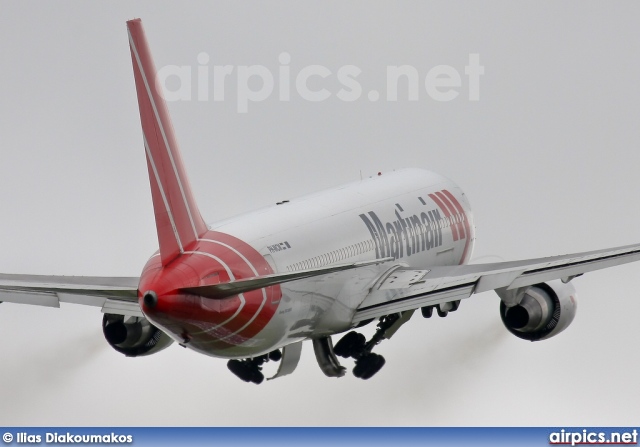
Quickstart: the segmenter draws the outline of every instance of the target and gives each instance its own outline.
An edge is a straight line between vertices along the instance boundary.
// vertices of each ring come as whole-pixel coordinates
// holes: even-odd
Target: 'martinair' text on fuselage
[[[419,216],[415,214],[404,218],[400,213],[404,211],[400,204],[396,204],[395,216],[396,220],[384,223],[373,211],[359,215],[367,227],[375,244],[376,258],[392,257],[397,259],[431,249],[442,245],[441,215],[437,209],[422,212]]]

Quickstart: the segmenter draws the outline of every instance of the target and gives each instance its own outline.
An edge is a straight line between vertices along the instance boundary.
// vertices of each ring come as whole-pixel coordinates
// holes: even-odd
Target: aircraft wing
[[[104,313],[143,317],[138,303],[137,288],[139,277],[85,277],[0,274],[0,302],[6,302],[54,307],[60,307],[61,302],[89,305],[101,308]]]
[[[430,269],[415,269],[395,266],[386,271],[376,282],[355,313],[353,321],[357,322],[431,305],[469,298],[472,294],[503,288],[508,290],[557,279],[570,279],[588,272],[640,260],[640,244],[623,247],[551,257],[517,261],[482,264],[435,267]],[[80,277],[0,274],[0,302],[7,302],[57,307],[63,302],[101,307],[103,313],[107,313],[142,317],[138,302],[137,277]],[[327,267],[306,271],[271,275],[216,285],[187,288],[182,291],[218,299],[255,289],[296,280],[391,261],[391,257],[375,260]]]
[[[467,298],[473,294],[503,288],[509,290],[557,279],[569,280],[588,272],[640,260],[640,244],[610,249],[520,261],[437,267],[429,269],[412,269],[399,266],[393,267],[380,277],[355,313],[354,323],[390,314]]]

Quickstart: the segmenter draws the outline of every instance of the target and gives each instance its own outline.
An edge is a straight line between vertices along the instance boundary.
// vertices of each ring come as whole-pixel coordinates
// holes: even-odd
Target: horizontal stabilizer
[[[228,282],[221,284],[198,286],[179,289],[184,292],[212,299],[221,299],[258,289],[301,279],[309,278],[361,267],[392,261],[395,258],[383,258],[375,260],[358,262],[346,264],[342,264],[319,268],[286,273],[278,273],[252,278]]]
[[[118,297],[137,300],[137,285],[139,281],[139,277],[98,277],[31,275],[15,274],[0,274],[0,290],[5,291],[57,292],[63,293],[110,297]]]
[[[136,277],[89,277],[0,274],[0,302],[35,305],[58,308],[61,303],[69,303],[100,307],[104,313],[109,313],[142,317],[138,302],[137,285],[140,279]]]

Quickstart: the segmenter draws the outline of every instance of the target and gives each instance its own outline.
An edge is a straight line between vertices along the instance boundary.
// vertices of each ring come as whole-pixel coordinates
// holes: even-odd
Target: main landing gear
[[[362,333],[352,331],[343,336],[334,347],[330,336],[325,336],[313,339],[313,343],[316,359],[323,373],[329,377],[341,377],[345,375],[346,370],[339,362],[336,356],[355,359],[355,365],[352,371],[355,377],[365,380],[369,379],[379,372],[385,364],[385,358],[371,351],[384,339],[390,339],[400,327],[412,317],[414,309],[380,317],[374,334],[368,342]],[[273,351],[266,355],[245,359],[228,361],[227,368],[243,381],[259,384],[265,380],[262,371],[262,365],[269,361],[282,361],[274,378],[289,374],[294,370],[299,361],[302,341],[286,346],[282,351],[278,350]],[[453,301],[422,307],[421,312],[425,318],[431,318],[435,309],[439,316],[443,317],[458,309],[460,301]],[[360,327],[373,320],[365,320],[356,327]]]
[[[243,381],[258,384],[262,383],[264,379],[264,376],[262,372],[262,365],[270,360],[278,362],[282,359],[282,354],[280,350],[275,350],[266,355],[248,359],[238,360],[229,360],[227,366],[229,370]]]
[[[334,348],[334,353],[339,356],[345,358],[353,357],[356,361],[353,371],[354,376],[361,379],[366,380],[374,376],[385,365],[385,360],[383,356],[372,352],[372,349],[385,338],[389,338],[401,324],[403,324],[412,315],[404,316],[400,313],[380,317],[376,331],[372,338],[367,342],[365,336],[357,332],[353,331],[348,333],[338,342]]]
[[[392,337],[399,328],[411,318],[413,311],[407,311],[399,313],[393,314],[381,317],[378,323],[376,332],[368,342],[363,334],[353,331],[348,333],[340,339],[333,349],[333,353],[338,356],[345,358],[353,358],[356,360],[353,372],[354,376],[366,380],[374,376],[385,365],[385,359],[380,355],[372,352],[372,349],[384,339],[388,339]],[[435,308],[439,317],[446,317],[449,312],[454,312],[459,308],[460,300],[455,301],[426,306],[421,309],[422,315],[426,318],[430,318]]]

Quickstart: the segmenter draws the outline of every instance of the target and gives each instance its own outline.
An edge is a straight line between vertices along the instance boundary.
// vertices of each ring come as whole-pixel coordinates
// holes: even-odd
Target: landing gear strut
[[[240,360],[229,360],[227,366],[229,370],[243,381],[258,384],[262,383],[264,379],[264,376],[262,372],[262,365],[269,361],[280,361],[282,354],[280,350],[275,350],[268,354],[253,358]]]
[[[334,348],[334,353],[339,356],[345,358],[354,358],[356,362],[353,372],[354,376],[365,380],[374,376],[385,365],[385,359],[380,355],[372,352],[372,349],[386,337],[390,337],[389,333],[391,329],[395,333],[397,323],[405,323],[401,319],[403,314],[394,314],[381,317],[378,323],[376,332],[368,342],[362,334],[353,331],[348,333],[338,342]]]

